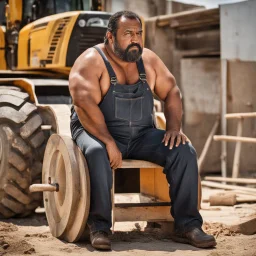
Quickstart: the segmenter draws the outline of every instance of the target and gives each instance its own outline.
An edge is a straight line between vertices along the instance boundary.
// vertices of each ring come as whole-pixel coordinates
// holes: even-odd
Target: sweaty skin
[[[105,122],[104,117],[98,105],[106,94],[110,86],[110,78],[103,60],[98,52],[94,48],[90,48],[79,56],[71,70],[69,78],[69,87],[75,109],[81,123],[87,132],[93,135],[105,144],[109,158],[111,167],[114,169],[121,167],[122,161],[122,156],[113,138],[109,132]],[[186,135],[181,132],[182,107],[180,91],[176,84],[174,77],[156,54],[149,49],[143,48],[142,58],[143,58],[148,83],[151,89],[161,100],[165,102],[164,112],[166,119],[166,132],[162,142],[171,149],[174,145],[175,138],[177,138],[176,142],[176,146],[187,141]],[[139,79],[139,74],[135,62],[126,62],[121,60],[114,52],[114,43],[116,39],[120,47],[124,50],[132,43],[136,43],[143,47],[142,36],[142,30],[140,22],[136,19],[132,19],[121,17],[118,23],[118,27],[116,37],[111,32],[107,32],[108,44],[99,44],[98,46],[103,50],[115,72],[119,84],[135,84]],[[138,47],[132,47],[129,51],[138,49]]]

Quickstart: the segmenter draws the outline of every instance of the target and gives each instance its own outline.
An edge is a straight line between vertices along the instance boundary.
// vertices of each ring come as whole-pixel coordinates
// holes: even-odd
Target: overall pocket
[[[128,121],[138,121],[142,119],[142,113],[143,99],[144,97],[133,98],[127,99],[128,98],[123,98],[115,97],[115,118]]]

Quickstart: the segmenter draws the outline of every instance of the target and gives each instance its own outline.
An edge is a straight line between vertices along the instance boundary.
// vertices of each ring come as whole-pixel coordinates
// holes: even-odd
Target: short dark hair
[[[119,21],[121,17],[123,17],[131,19],[137,19],[140,23],[142,26],[142,22],[140,18],[136,13],[129,11],[121,11],[117,12],[110,17],[108,25],[107,32],[109,31],[110,32],[115,36],[116,36],[118,27],[118,21]],[[104,44],[108,45],[108,40],[106,36],[104,38]]]

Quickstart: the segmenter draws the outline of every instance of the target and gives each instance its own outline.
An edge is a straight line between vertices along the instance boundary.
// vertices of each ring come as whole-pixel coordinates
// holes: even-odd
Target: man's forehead
[[[141,30],[141,24],[139,20],[135,18],[133,19],[127,18],[123,16],[122,16],[119,21],[118,24],[118,28],[123,30],[132,29],[130,30],[138,29],[136,30]]]

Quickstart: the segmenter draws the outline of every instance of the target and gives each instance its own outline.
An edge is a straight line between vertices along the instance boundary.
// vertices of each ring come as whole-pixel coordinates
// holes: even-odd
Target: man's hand
[[[108,155],[110,163],[112,169],[116,169],[121,167],[122,163],[122,154],[118,148],[115,142],[111,142],[106,144],[106,148]]]
[[[183,132],[175,130],[167,130],[162,141],[165,145],[166,146],[168,146],[169,141],[170,143],[169,148],[171,149],[173,148],[175,139],[176,139],[176,143],[175,146],[178,147],[182,141],[183,145],[184,144],[187,142],[189,142],[189,140],[185,134]]]

